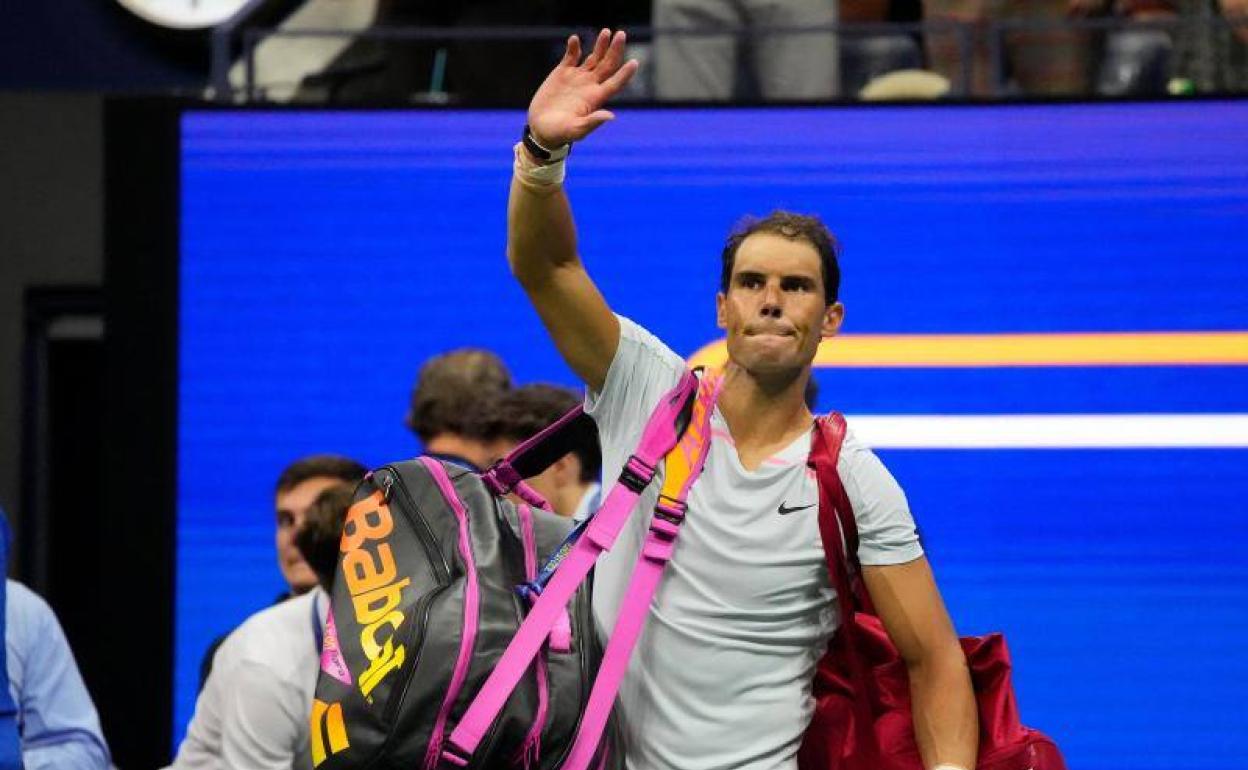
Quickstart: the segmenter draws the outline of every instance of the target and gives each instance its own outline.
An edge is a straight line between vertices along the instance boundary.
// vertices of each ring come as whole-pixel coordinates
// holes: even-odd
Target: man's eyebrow
[[[766,277],[762,272],[746,270],[743,270],[735,274],[734,280],[739,281],[747,279],[757,279]]]

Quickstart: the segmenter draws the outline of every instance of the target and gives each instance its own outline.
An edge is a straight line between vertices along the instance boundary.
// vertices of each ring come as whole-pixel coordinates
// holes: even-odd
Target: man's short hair
[[[352,503],[355,485],[345,483],[328,487],[322,491],[308,508],[301,525],[294,537],[294,542],[305,560],[315,573],[321,586],[327,591],[331,590],[337,563],[346,514]]]
[[[480,431],[490,436],[519,443],[535,435],[579,404],[582,400],[575,391],[551,384],[535,383],[516,388],[500,395],[482,412]],[[595,430],[576,442],[573,451],[581,464],[580,477],[581,482],[597,482],[601,468],[601,452]]]
[[[722,263],[720,288],[723,293],[728,294],[736,254],[742,242],[751,235],[758,233],[767,233],[781,236],[790,240],[807,242],[816,250],[820,258],[826,305],[830,305],[837,301],[840,282],[839,257],[839,246],[834,236],[819,218],[781,210],[777,210],[763,218],[745,217],[733,228],[726,241],[721,257]]]
[[[405,424],[425,443],[442,434],[452,434],[485,441],[491,437],[477,433],[480,421],[474,418],[480,404],[508,390],[511,385],[511,376],[505,364],[496,354],[484,349],[462,348],[433,357],[422,366],[413,392]]]
[[[285,468],[279,476],[276,485],[276,491],[279,493],[288,491],[304,481],[315,478],[334,478],[353,485],[359,482],[367,473],[367,468],[355,460],[337,454],[319,454],[305,457],[295,461]]]

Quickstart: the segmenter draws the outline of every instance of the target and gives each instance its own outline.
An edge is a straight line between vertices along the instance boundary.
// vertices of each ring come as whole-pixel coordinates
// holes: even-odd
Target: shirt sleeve
[[[8,652],[22,656],[23,680],[16,699],[22,722],[22,757],[25,770],[104,770],[109,767],[110,759],[97,714],[76,664],[63,631],[50,607],[39,597],[23,587],[8,591],[8,599],[19,612],[13,619],[19,627],[6,629],[13,642]]]
[[[840,458],[838,469],[855,516],[859,537],[858,558],[863,566],[885,566],[905,563],[920,558],[924,553],[918,536],[917,529],[906,498],[899,484],[875,454],[865,447],[846,447]]]
[[[640,438],[646,422],[663,395],[678,383],[685,369],[685,361],[652,334],[634,322],[622,316],[617,316],[620,326],[620,340],[601,392],[588,391],[584,410],[596,420],[603,452],[604,479],[612,479],[606,474],[617,472]]]
[[[221,755],[224,768],[244,770],[290,770],[306,734],[309,714],[302,713],[303,696],[299,690],[273,673],[270,667],[244,660],[231,673],[232,683],[224,690],[226,697],[223,707],[221,735]]]

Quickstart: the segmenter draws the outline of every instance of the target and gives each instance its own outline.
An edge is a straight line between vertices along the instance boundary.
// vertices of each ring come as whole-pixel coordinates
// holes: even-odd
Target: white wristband
[[[943,763],[938,765],[930,770],[969,770],[960,766],[948,763]]]
[[[562,159],[548,164],[540,164],[531,158],[522,143],[518,142],[514,148],[515,159],[513,169],[515,177],[522,185],[536,192],[551,192],[562,184],[565,178],[566,170],[566,161]]]

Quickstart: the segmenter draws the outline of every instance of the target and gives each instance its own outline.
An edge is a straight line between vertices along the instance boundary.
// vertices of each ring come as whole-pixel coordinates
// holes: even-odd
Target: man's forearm
[[[523,285],[531,287],[541,284],[556,267],[574,263],[578,260],[576,230],[570,204],[561,184],[537,187],[525,183],[513,175],[508,208],[508,260],[513,273]],[[522,157],[518,164],[526,161]]]
[[[932,768],[946,764],[969,770],[975,767],[979,738],[977,709],[964,656],[958,647],[941,656],[909,666],[909,670],[915,734],[925,767]]]

